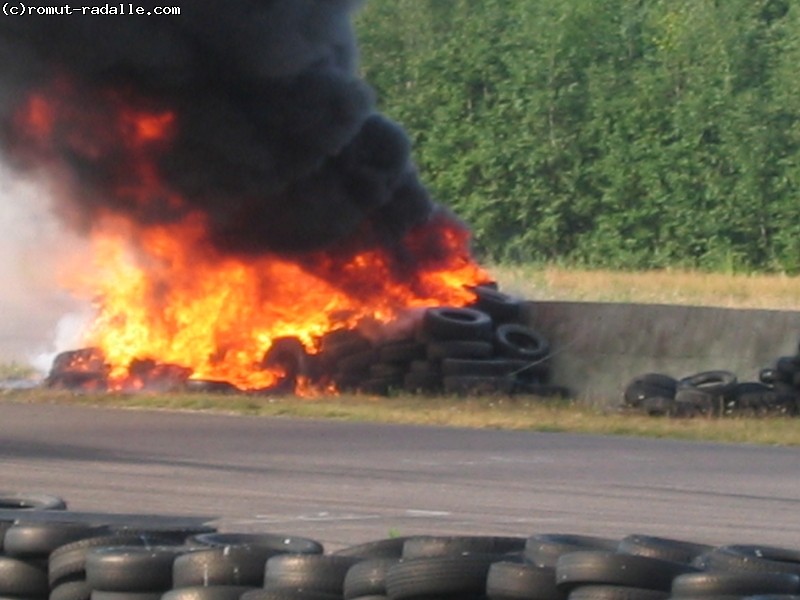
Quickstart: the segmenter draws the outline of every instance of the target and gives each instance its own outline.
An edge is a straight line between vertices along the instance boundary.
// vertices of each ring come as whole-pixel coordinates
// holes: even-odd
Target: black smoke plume
[[[188,0],[177,16],[35,15],[0,17],[0,119],[3,151],[8,161],[20,167],[52,167],[74,183],[72,196],[84,223],[89,226],[101,211],[115,211],[142,223],[170,223],[199,210],[208,218],[208,242],[221,252],[239,255],[280,254],[298,256],[338,245],[346,247],[378,243],[402,255],[402,238],[413,226],[437,220],[442,213],[419,181],[410,154],[410,142],[400,127],[376,111],[373,91],[357,74],[357,50],[351,18],[358,3],[352,0]],[[113,140],[99,142],[92,152],[74,141],[86,123],[109,107],[103,102],[114,94],[133,97],[140,107],[176,111],[178,129],[169,149],[156,157],[159,175],[169,191],[141,203],[120,192],[120,180],[139,176],[127,172]],[[14,126],[15,115],[32,90],[57,89],[64,78],[69,82],[68,100],[79,118],[56,133],[54,156],[43,158],[27,151]],[[139,2],[148,12],[161,3]],[[170,202],[169,192],[178,193],[181,203]],[[83,6],[108,4],[83,2]]]

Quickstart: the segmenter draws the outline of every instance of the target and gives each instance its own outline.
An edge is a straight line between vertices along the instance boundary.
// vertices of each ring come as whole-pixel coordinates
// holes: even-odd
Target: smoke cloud
[[[28,16],[0,19],[0,113],[6,158],[17,167],[45,166],[69,174],[80,223],[89,228],[99,214],[110,209],[143,223],[170,223],[198,211],[207,217],[209,243],[221,252],[240,255],[278,254],[297,257],[338,245],[351,248],[363,243],[397,249],[404,233],[440,212],[419,180],[410,156],[410,142],[400,127],[376,111],[373,90],[359,78],[352,14],[359,3],[352,0],[192,0],[184,5],[179,16]],[[176,129],[168,150],[155,156],[159,176],[168,188],[144,201],[123,193],[141,173],[132,172],[116,138],[87,140],[86,130],[100,123],[120,94],[133,99],[135,106],[153,111],[175,111]],[[22,101],[33,91],[50,86],[77,117],[57,127],[54,154],[43,159],[20,143],[13,122]],[[139,2],[150,11],[157,3]]]

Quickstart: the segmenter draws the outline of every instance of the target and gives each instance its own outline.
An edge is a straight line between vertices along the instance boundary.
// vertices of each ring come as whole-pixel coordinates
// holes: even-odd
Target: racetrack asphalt
[[[47,493],[64,497],[71,510],[180,516],[208,516],[221,531],[277,533],[315,538],[328,550],[396,535],[531,535],[537,533],[577,533],[620,538],[633,533],[663,536],[713,544],[752,543],[800,548],[800,449],[583,435],[370,424],[18,403],[5,400],[0,401],[0,492]]]

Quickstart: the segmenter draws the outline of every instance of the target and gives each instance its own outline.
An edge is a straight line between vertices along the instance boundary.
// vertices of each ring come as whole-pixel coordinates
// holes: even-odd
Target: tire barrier
[[[522,322],[521,301],[490,287],[480,286],[473,289],[476,299],[472,305],[463,307],[441,306],[425,309],[411,327],[396,332],[397,327],[372,324],[368,333],[357,327],[332,330],[322,335],[315,348],[309,351],[298,338],[284,337],[274,340],[257,368],[271,370],[281,374],[277,382],[268,388],[247,392],[266,394],[293,393],[300,380],[322,390],[383,395],[399,391],[432,395],[444,394],[462,396],[523,394],[544,397],[569,397],[570,390],[550,381],[550,343],[544,336]],[[81,391],[107,391],[109,369],[99,348],[88,348],[63,353],[56,357],[45,386]],[[137,389],[168,391],[219,393],[244,393],[228,382],[190,379],[190,373],[181,366],[134,360]]]
[[[32,522],[27,509],[17,508],[1,512],[6,527],[0,539],[15,554],[0,552],[0,597],[33,600],[399,600],[411,599],[487,600],[740,600],[800,600],[800,549],[745,544],[716,546],[690,541],[635,534],[618,539],[571,534],[538,534],[514,537],[469,535],[455,536],[413,536],[381,539],[326,552],[322,544],[314,539],[266,533],[216,532],[213,527],[158,527],[151,531],[138,525],[104,524],[102,514],[93,516],[91,525],[81,520],[81,513],[64,512],[65,505],[43,503],[61,511],[59,518],[41,517]],[[726,377],[714,382],[729,384]]]
[[[759,373],[758,381],[739,381],[734,373],[724,370],[704,371],[680,378],[661,373],[645,373],[634,378],[625,386],[621,407],[625,410],[633,411],[653,416],[663,416],[683,418],[701,417],[748,416],[800,416],[800,347],[796,355],[778,357],[774,366],[762,369]]]

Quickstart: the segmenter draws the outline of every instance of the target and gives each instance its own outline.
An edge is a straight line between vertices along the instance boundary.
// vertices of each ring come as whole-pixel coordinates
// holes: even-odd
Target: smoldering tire
[[[714,546],[695,541],[631,534],[618,539],[555,533],[510,536],[471,535],[449,536],[426,535],[373,540],[327,552],[322,543],[309,538],[270,533],[217,532],[210,524],[168,524],[177,517],[141,516],[137,522],[120,523],[117,515],[71,513],[59,497],[0,493],[0,498],[10,499],[0,516],[0,597],[47,600],[365,600],[369,599],[532,600],[630,600],[749,599],[800,600],[800,549],[751,544]]]

